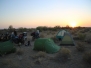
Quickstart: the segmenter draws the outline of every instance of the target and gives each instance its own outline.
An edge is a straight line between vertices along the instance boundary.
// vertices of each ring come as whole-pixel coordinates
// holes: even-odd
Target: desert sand
[[[33,38],[30,36],[30,32],[28,32],[27,41],[29,40],[31,41],[31,46],[29,46],[21,45],[20,47],[16,44],[14,44],[17,50],[15,53],[8,54],[6,55],[0,56],[0,68],[91,68],[91,65],[83,60],[83,56],[85,52],[91,50],[91,44],[89,44],[86,42],[81,41],[79,40],[75,40],[76,44],[77,42],[81,42],[83,46],[84,44],[85,46],[85,51],[83,51],[81,52],[77,50],[76,46],[61,46],[61,48],[66,48],[70,50],[71,57],[69,58],[65,61],[61,60],[60,58],[58,59],[57,60],[56,56],[59,52],[52,54],[50,54],[43,52],[44,54],[41,53],[41,51],[34,51],[33,49],[34,45],[34,41],[31,40]],[[55,37],[58,31],[42,31],[41,33],[40,31],[40,36],[43,38],[48,38]],[[60,46],[60,41],[56,41],[58,42],[54,42],[59,46]],[[72,36],[76,35],[75,34],[74,35],[71,31]]]

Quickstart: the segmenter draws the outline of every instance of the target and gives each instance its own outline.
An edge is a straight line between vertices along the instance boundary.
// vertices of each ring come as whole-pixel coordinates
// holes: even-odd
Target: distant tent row
[[[60,50],[60,46],[56,45],[53,41],[52,39],[46,38],[38,38],[40,39],[36,39],[34,43],[34,48],[32,49],[40,51],[44,51],[48,53],[54,53],[59,51]],[[60,44],[61,45],[68,45],[66,46],[70,45],[73,45],[74,47],[75,43],[70,33],[64,30],[62,30],[57,33],[56,38],[61,39]]]

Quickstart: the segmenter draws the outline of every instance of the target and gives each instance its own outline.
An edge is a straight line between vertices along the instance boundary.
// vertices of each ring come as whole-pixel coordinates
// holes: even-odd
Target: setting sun
[[[70,22],[70,26],[72,27],[76,27],[77,25],[77,23],[75,22]]]

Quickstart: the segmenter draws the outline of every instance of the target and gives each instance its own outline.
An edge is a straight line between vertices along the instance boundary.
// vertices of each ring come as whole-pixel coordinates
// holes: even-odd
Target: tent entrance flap
[[[76,45],[71,35],[67,32],[67,34],[66,32],[61,42],[61,45]]]

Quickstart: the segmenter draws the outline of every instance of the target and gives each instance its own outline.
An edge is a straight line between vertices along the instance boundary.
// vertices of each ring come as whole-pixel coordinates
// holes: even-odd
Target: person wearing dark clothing
[[[14,35],[17,36],[17,33],[15,29],[14,31]]]
[[[31,34],[33,42],[35,39],[35,32],[33,32]]]
[[[20,34],[18,38],[18,43],[23,43],[24,45],[23,34]]]

